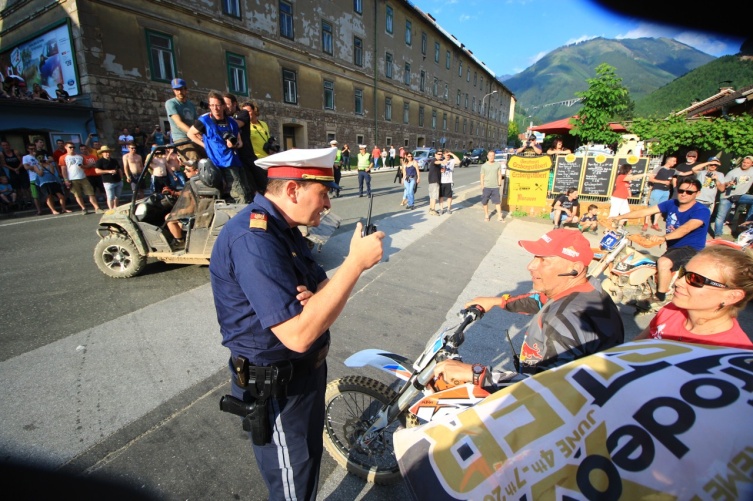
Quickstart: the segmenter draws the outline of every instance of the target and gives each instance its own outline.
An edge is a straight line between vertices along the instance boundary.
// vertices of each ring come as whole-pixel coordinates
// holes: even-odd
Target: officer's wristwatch
[[[472,383],[477,386],[480,386],[480,384],[483,380],[486,372],[486,366],[479,364],[472,364],[472,372],[473,376]]]

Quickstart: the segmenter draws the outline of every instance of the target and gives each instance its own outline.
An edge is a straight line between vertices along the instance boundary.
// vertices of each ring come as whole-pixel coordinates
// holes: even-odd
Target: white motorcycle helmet
[[[737,243],[744,248],[749,247],[753,245],[753,228],[751,228],[738,235],[737,239]]]

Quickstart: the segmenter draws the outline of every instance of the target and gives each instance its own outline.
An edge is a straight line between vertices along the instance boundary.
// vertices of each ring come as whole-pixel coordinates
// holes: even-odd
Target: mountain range
[[[612,39],[596,38],[586,41],[561,47],[552,51],[524,71],[504,80],[503,84],[514,93],[518,101],[518,108],[526,111],[528,119],[537,124],[571,116],[577,113],[581,105],[571,102],[576,98],[575,93],[588,90],[587,79],[595,77],[595,68],[602,62],[614,67],[624,86],[629,89],[631,98],[638,103],[647,96],[684,75],[715,60],[716,58],[675,40],[666,38]]]

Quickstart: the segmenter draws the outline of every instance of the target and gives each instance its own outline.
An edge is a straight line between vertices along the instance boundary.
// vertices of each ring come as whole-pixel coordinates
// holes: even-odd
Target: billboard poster
[[[588,500],[592,499],[647,500],[672,499],[676,500],[753,500],[753,351],[659,340],[630,342],[537,375],[495,393],[460,414],[438,418],[422,426],[398,431],[394,437],[395,451],[401,471],[415,499],[530,500]]]
[[[12,78],[21,81],[27,90],[31,91],[34,84],[40,84],[51,97],[55,97],[58,84],[62,84],[64,88],[72,97],[80,93],[72,41],[68,24],[63,23],[31,38],[0,54],[0,68],[5,79]]]

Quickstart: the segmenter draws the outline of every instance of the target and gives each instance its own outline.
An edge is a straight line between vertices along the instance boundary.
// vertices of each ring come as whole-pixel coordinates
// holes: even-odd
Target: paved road
[[[61,216],[0,222],[2,256],[19,266],[3,266],[0,295],[2,320],[0,377],[4,383],[0,391],[0,449],[2,457],[71,474],[125,483],[142,496],[170,500],[195,499],[266,499],[266,491],[254,467],[248,441],[235,418],[218,411],[218,399],[229,390],[226,369],[227,351],[221,347],[206,267],[150,265],[146,275],[125,281],[108,279],[93,268],[91,253],[96,237],[94,216]],[[374,175],[375,204],[376,224],[387,233],[384,261],[363,275],[333,329],[333,345],[328,359],[330,380],[353,372],[341,364],[348,355],[363,348],[382,348],[410,356],[418,355],[431,332],[456,321],[455,313],[474,296],[528,290],[530,283],[525,267],[530,257],[515,243],[520,239],[534,239],[550,228],[547,224],[521,220],[484,222],[479,202],[478,169],[470,168],[456,174],[457,212],[435,218],[426,214],[425,196],[414,212],[399,207],[400,194],[389,173]],[[462,352],[466,359],[489,363],[510,362],[510,351],[503,333],[508,330],[519,350],[526,318],[494,311],[470,329]],[[346,474],[326,454],[322,466],[320,500],[388,500],[408,498],[404,485],[374,487]],[[344,178],[345,196],[332,202],[336,212],[345,217],[343,226],[317,257],[331,275],[345,256],[355,222],[364,215],[366,201],[353,196],[353,178]],[[632,338],[649,320],[626,311],[622,318]]]

